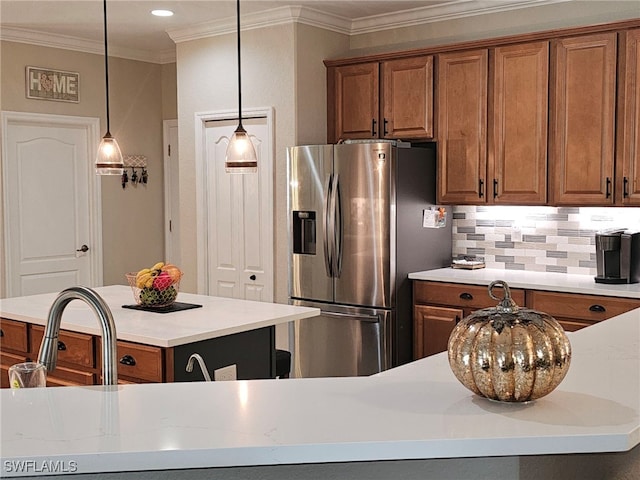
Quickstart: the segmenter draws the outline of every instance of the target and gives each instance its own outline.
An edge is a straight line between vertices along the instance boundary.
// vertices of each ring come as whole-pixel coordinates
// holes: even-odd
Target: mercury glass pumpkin
[[[470,390],[479,395],[502,402],[525,402],[541,398],[555,389],[564,378],[570,366],[571,352],[570,343],[561,325],[548,314],[518,306],[511,298],[509,287],[505,281],[493,281],[488,288],[490,298],[501,301],[497,306],[476,311],[458,323],[451,334],[448,343],[448,357],[450,366],[457,379]],[[504,298],[495,297],[493,289],[502,286]]]

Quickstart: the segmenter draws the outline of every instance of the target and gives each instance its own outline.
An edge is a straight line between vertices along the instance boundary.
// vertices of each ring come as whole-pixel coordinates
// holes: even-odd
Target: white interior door
[[[100,221],[99,183],[93,169],[94,156],[97,146],[99,119],[10,112],[3,112],[3,157],[2,172],[4,197],[5,259],[7,286],[6,296],[18,296],[60,291],[74,285],[95,286],[101,284],[102,272]]]
[[[243,119],[243,124],[253,141],[258,157],[258,174],[227,174],[224,169],[224,161],[227,144],[237,125],[237,120],[209,120],[204,123],[204,191],[202,195],[205,229],[206,287],[205,293],[212,295],[261,301],[273,302],[273,241],[272,146],[269,121],[266,117]]]
[[[165,261],[177,265],[181,265],[180,258],[179,223],[179,187],[178,124],[177,120],[164,120],[163,125],[164,157],[164,171],[165,225]]]

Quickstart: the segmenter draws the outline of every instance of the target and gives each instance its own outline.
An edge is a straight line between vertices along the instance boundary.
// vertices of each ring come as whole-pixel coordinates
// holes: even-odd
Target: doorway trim
[[[207,165],[205,160],[206,146],[206,121],[230,121],[238,119],[238,112],[234,110],[220,110],[222,111],[200,112],[195,112],[195,167],[196,189],[196,228],[197,246],[196,250],[197,278],[197,294],[207,294],[209,286],[209,277],[202,265],[208,265],[208,254],[207,250],[208,240],[208,214],[205,202],[206,181],[208,177],[207,172]],[[242,109],[242,119],[255,118],[266,118],[268,133],[272,145],[267,158],[260,160],[268,162],[268,170],[273,177],[273,161],[275,148],[273,123],[274,113],[273,107],[261,107],[263,108]],[[273,198],[273,178],[268,183],[271,193],[270,198]]]
[[[88,157],[93,162],[93,156],[90,152],[96,152],[99,144],[100,119],[96,117],[86,117],[10,111],[1,111],[1,123],[0,138],[2,142],[2,220],[4,251],[2,261],[4,265],[4,280],[5,292],[0,291],[0,295],[12,296],[9,280],[12,274],[9,249],[10,243],[8,217],[8,184],[10,180],[6,175],[8,167],[8,147],[7,138],[9,127],[13,125],[37,126],[44,124],[48,126],[75,127],[85,131],[87,139]],[[101,186],[100,176],[95,174],[94,168],[91,164],[87,170],[88,174],[87,181],[89,200],[90,245],[92,246],[92,254],[90,260],[90,277],[92,286],[101,286],[103,282],[103,268]]]

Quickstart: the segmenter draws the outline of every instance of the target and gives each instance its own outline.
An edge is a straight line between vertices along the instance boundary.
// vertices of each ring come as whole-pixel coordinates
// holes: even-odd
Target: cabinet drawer
[[[57,366],[55,370],[47,374],[47,386],[66,386],[89,385],[95,385],[95,375],[90,372],[83,371]]]
[[[58,361],[90,368],[95,367],[95,352],[93,336],[85,334],[67,331],[60,331],[58,338]],[[44,334],[44,327],[37,325],[32,325],[31,330],[31,352],[37,356]]]
[[[163,382],[163,373],[162,348],[121,341],[117,341],[118,377],[122,376],[136,378],[153,382]]]
[[[440,305],[460,307],[470,309],[478,309],[497,306],[498,302],[490,297],[486,286],[420,281],[414,282],[414,302],[419,303]],[[525,306],[525,301],[524,290],[516,289],[510,289],[511,295],[514,301],[520,306]],[[501,296],[500,289],[495,289],[494,294]]]
[[[601,321],[640,307],[640,300],[632,299],[624,299],[616,297],[558,293],[553,292],[529,291],[527,295],[527,304],[529,308],[547,313],[552,316],[570,319]]]
[[[25,323],[2,318],[0,321],[0,340],[3,351],[5,349],[27,352],[28,348],[27,333],[27,324]]]

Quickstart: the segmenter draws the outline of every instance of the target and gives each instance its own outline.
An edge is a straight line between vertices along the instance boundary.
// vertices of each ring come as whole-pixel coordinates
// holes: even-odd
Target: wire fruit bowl
[[[163,275],[163,272],[153,278],[153,282],[148,286],[139,287],[137,280],[137,273],[134,272],[125,274],[129,284],[132,289],[134,298],[136,304],[144,307],[157,308],[166,307],[171,305],[175,302],[179,292],[179,286],[182,275],[181,271],[178,270],[170,275]]]

